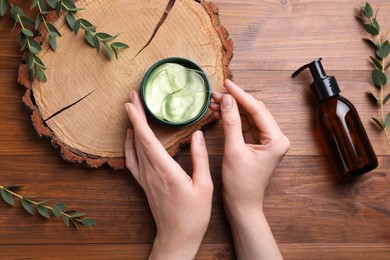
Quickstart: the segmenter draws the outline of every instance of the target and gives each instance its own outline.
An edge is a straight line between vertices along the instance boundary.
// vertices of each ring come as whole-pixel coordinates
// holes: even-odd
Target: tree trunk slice
[[[131,126],[123,107],[132,88],[138,90],[143,76],[150,66],[159,60],[173,56],[178,56],[190,59],[196,62],[210,75],[221,81],[230,75],[228,65],[232,56],[232,43],[228,38],[228,32],[219,24],[216,6],[210,3],[187,0],[132,0],[115,0],[111,1],[95,0],[79,0],[77,6],[86,10],[78,12],[79,16],[92,22],[100,32],[106,32],[114,35],[120,33],[117,40],[128,44],[130,48],[121,52],[119,59],[110,61],[104,53],[99,54],[85,42],[83,31],[75,36],[66,23],[64,15],[57,18],[54,12],[46,18],[52,21],[63,36],[57,39],[57,48],[54,53],[48,45],[47,32],[41,27],[39,39],[42,43],[41,59],[48,68],[46,75],[49,80],[45,83],[38,81],[30,82],[26,64],[22,64],[19,70],[18,81],[27,88],[23,101],[32,111],[32,121],[39,135],[50,138],[53,145],[60,147],[63,158],[69,161],[80,163],[85,162],[91,167],[98,167],[106,163],[117,169],[124,168],[124,151],[123,147],[127,129]],[[182,144],[189,143],[191,133],[213,121],[211,110],[204,117],[194,125],[180,130],[174,130],[155,124],[151,124],[152,129],[170,155],[175,155]]]

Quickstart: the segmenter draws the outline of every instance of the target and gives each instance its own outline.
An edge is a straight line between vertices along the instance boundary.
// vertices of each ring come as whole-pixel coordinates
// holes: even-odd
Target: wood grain
[[[222,22],[228,29],[235,46],[231,67],[236,81],[242,88],[264,101],[292,143],[291,149],[276,171],[267,190],[265,204],[266,215],[285,259],[368,259],[379,260],[390,259],[390,149],[386,146],[383,134],[370,123],[370,117],[377,113],[366,98],[365,93],[368,89],[374,90],[370,82],[370,66],[368,58],[372,51],[360,40],[366,35],[353,17],[362,2],[351,0],[340,1],[324,0],[273,0],[255,1],[216,0]],[[146,259],[155,235],[155,227],[144,194],[127,170],[113,171],[107,167],[92,169],[62,161],[49,143],[40,140],[30,122],[30,115],[21,102],[24,90],[16,85],[17,70],[21,55],[18,49],[17,32],[11,33],[12,21],[8,16],[0,19],[0,184],[20,183],[25,186],[19,192],[25,195],[39,194],[54,201],[65,201],[72,207],[84,211],[99,223],[91,230],[75,231],[67,228],[57,219],[45,220],[38,216],[31,216],[22,209],[19,203],[13,208],[0,201],[0,259]],[[332,164],[314,122],[314,104],[307,86],[311,81],[307,73],[293,80],[289,77],[293,70],[320,55],[328,74],[336,76],[343,94],[355,104],[378,156],[380,167],[352,182],[342,178]],[[197,259],[235,259],[231,238],[221,199],[221,164],[223,149],[223,132],[220,122],[205,131],[210,158],[210,165],[215,188],[211,221]],[[378,18],[383,28],[390,28],[390,2],[386,0],[371,1],[374,7],[382,6]],[[186,171],[192,171],[188,148],[183,148],[176,158]],[[28,11],[30,5],[29,1],[15,1]]]

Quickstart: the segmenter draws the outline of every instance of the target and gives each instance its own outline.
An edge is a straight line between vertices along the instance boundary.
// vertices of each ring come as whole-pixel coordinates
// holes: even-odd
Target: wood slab
[[[132,89],[139,90],[142,79],[147,70],[156,62],[164,58],[179,56],[195,61],[211,76],[221,82],[230,74],[228,67],[232,54],[232,43],[228,38],[226,30],[219,24],[216,6],[205,1],[183,0],[172,0],[132,1],[118,0],[107,2],[103,0],[81,0],[76,2],[79,8],[86,8],[77,15],[91,22],[101,31],[120,34],[117,39],[128,44],[130,48],[121,52],[119,60],[110,60],[103,54],[99,54],[85,42],[83,31],[75,37],[66,23],[65,14],[58,18],[53,11],[48,17],[60,31],[63,37],[58,37],[56,52],[52,51],[49,46],[45,28],[41,26],[41,38],[43,49],[39,57],[48,68],[46,75],[48,79],[46,83],[37,80],[32,83],[29,79],[26,65],[21,66],[18,79],[27,89],[24,101],[32,110],[32,121],[39,135],[49,137],[54,145],[60,147],[63,158],[73,162],[83,162],[92,167],[98,167],[105,163],[116,169],[124,168],[124,153],[123,148],[126,131],[131,126],[123,107],[128,100],[128,94]],[[171,155],[175,155],[181,145],[188,143],[192,132],[213,121],[211,110],[204,117],[194,125],[179,130],[166,128],[157,124],[152,124],[153,131]]]

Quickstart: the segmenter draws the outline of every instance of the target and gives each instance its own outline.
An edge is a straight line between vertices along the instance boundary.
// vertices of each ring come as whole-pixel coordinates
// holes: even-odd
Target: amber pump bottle
[[[310,87],[318,103],[316,111],[317,123],[323,137],[334,160],[342,172],[349,176],[358,176],[374,169],[378,166],[378,161],[358,114],[357,111],[350,101],[340,95],[340,89],[334,76],[327,76],[321,63],[321,58],[303,66],[294,73],[291,77],[295,77],[308,67],[314,80]]]

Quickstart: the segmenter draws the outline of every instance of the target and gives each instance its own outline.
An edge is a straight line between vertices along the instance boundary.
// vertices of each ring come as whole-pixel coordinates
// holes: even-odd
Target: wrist
[[[184,239],[177,238],[173,239],[169,238],[165,238],[157,234],[157,235],[154,241],[152,250],[148,260],[157,260],[161,259],[180,260],[194,259],[198,251],[201,242],[187,241]]]

